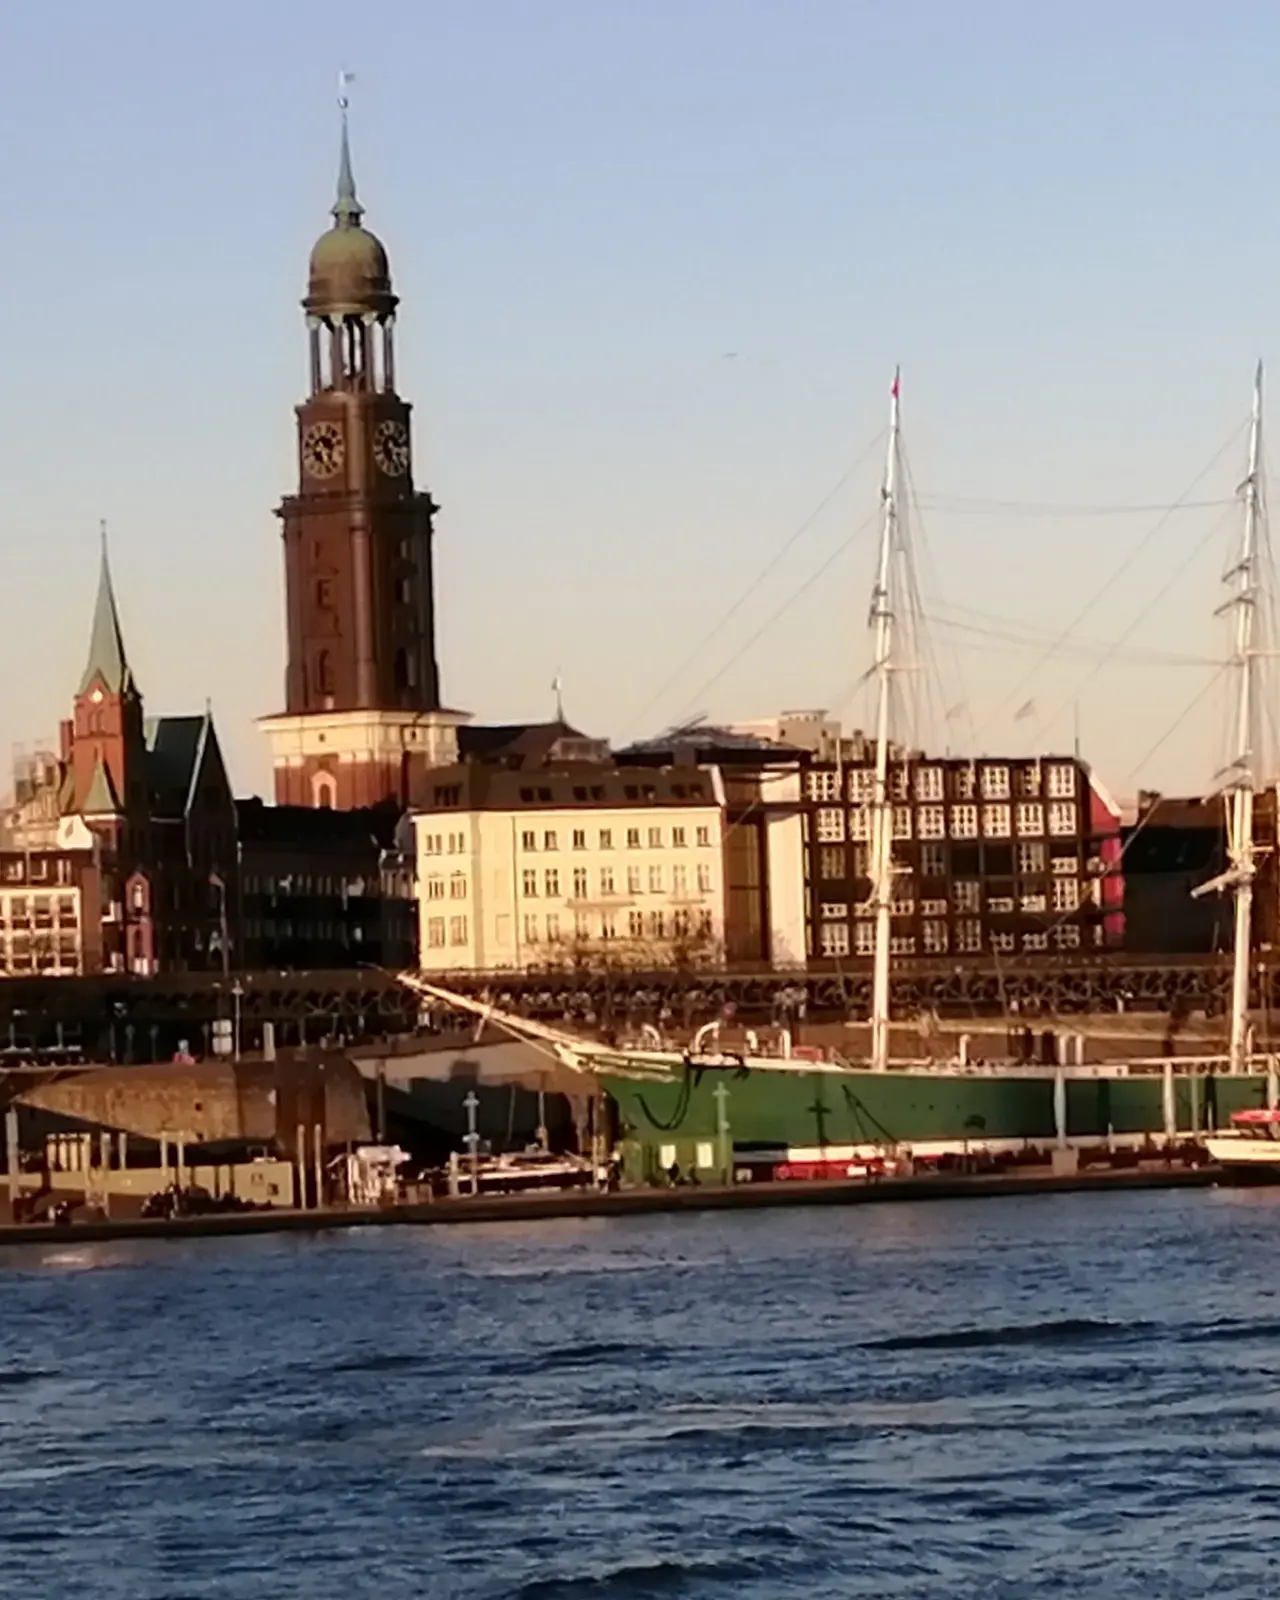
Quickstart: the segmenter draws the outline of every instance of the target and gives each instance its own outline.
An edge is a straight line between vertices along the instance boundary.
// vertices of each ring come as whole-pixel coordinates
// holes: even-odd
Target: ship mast
[[[877,690],[875,785],[871,829],[871,873],[875,926],[872,1008],[871,1068],[882,1072],[888,1067],[890,1036],[890,972],[891,906],[893,886],[892,839],[892,808],[888,781],[891,678],[893,670],[894,617],[892,587],[894,562],[898,548],[897,488],[900,415],[900,375],[896,370],[891,392],[890,426],[882,496],[883,514],[876,584],[872,596],[870,620],[874,633],[874,674]]]
[[[1248,1017],[1252,903],[1256,864],[1253,830],[1253,813],[1256,778],[1254,737],[1257,713],[1256,677],[1258,658],[1253,639],[1258,596],[1258,547],[1261,501],[1262,362],[1256,370],[1249,441],[1248,474],[1243,485],[1245,512],[1239,559],[1227,578],[1235,583],[1235,594],[1228,607],[1235,609],[1235,649],[1232,663],[1236,679],[1236,752],[1227,800],[1228,875],[1234,890],[1234,938],[1229,1063],[1232,1074],[1247,1071],[1249,1054]]]

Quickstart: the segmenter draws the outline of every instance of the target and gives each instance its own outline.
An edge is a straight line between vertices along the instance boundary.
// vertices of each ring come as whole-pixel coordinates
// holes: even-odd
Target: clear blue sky
[[[908,447],[921,495],[1029,503],[1166,503],[1178,497],[1245,417],[1254,357],[1276,364],[1280,228],[1273,107],[1280,70],[1280,10],[1265,4],[824,0],[383,0],[379,6],[63,0],[7,10],[0,29],[6,215],[0,284],[7,310],[0,411],[1,743],[52,736],[82,667],[94,587],[97,518],[108,517],[127,641],[152,711],[214,709],[240,788],[261,787],[266,767],[253,719],[282,705],[283,610],[275,504],[294,479],[292,413],[305,379],[300,297],[310,243],[327,222],[336,159],[335,69],[352,67],[355,167],[369,222],[388,243],[402,306],[401,387],[416,403],[417,463],[438,500],[439,645],[447,700],[490,720],[548,715],[559,668],[571,716],[593,733],[642,733],[692,708],[738,718],[838,700],[863,666],[872,544],[866,535],[710,686],[703,687],[875,506],[878,461],[864,465],[734,619],[637,725],[652,687],[671,674],[883,426],[889,376],[902,362]],[[1026,745],[1047,715],[1079,698],[1084,749],[1113,787],[1206,785],[1216,757],[1208,715],[1190,718],[1138,774],[1134,767],[1204,680],[1198,668],[1103,667],[1082,656],[1052,663],[1023,691],[1035,654],[998,637],[942,630],[949,697],[967,704],[983,747]],[[925,518],[935,595],[1053,637],[1156,520],[992,510],[969,516],[940,505]],[[1079,630],[1090,640],[1117,640],[1211,529],[1211,510],[1173,518]],[[1207,655],[1224,528],[1129,639],[1151,649]],[[1244,470],[1240,439],[1198,493],[1228,496]],[[1069,744],[1067,714],[1042,739]]]

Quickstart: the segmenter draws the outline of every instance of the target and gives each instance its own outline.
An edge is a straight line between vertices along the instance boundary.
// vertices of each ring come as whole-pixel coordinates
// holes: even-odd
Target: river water
[[[646,1600],[650,1597],[1017,1597],[1271,1597],[1280,1588],[1280,1192],[1215,1192],[1037,1197],[805,1211],[366,1231],[319,1236],[0,1249],[0,1594],[31,1600],[421,1600]]]

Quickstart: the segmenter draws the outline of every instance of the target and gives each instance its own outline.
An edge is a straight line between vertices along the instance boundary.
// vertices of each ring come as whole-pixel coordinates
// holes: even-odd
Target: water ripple
[[[1217,1193],[1040,1197],[1017,1202],[695,1216],[159,1244],[0,1252],[0,1592],[35,1600],[294,1600],[787,1600],[818,1595],[864,1600],[1200,1600],[1255,1600],[1274,1592],[1280,1525],[1272,1513],[1280,1440],[1280,1201]]]

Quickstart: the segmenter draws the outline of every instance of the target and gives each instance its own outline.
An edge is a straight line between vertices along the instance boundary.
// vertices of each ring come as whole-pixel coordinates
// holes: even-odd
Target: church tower
[[[115,849],[136,851],[142,844],[147,824],[146,750],[142,698],[127,658],[112,580],[104,528],[99,579],[87,662],[76,693],[72,718],[63,731],[64,757],[68,765],[68,785],[62,808],[65,813],[83,816]]]
[[[298,489],[278,509],[283,526],[288,652],[285,711],[261,723],[271,744],[277,803],[349,809],[388,800],[408,804],[417,771],[457,760],[456,728],[466,717],[442,708],[434,639],[433,500],[414,484],[409,404],[396,391],[394,295],[386,250],[363,223],[352,170],[344,97],[337,193],[332,225],[312,249],[305,308],[309,350],[309,395],[296,409]]]

